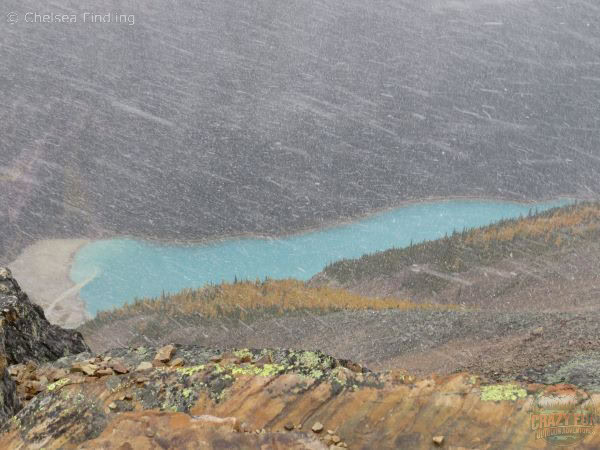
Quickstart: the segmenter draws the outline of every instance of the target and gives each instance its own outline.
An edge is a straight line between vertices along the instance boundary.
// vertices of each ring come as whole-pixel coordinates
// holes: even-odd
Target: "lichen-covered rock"
[[[9,422],[0,427],[0,448],[280,448],[401,448],[428,449],[443,437],[440,446],[494,449],[544,447],[531,426],[531,417],[544,386],[522,385],[516,382],[487,386],[477,377],[461,374],[440,378],[417,379],[397,371],[375,373],[317,352],[263,349],[215,350],[190,346],[176,346],[176,354],[187,362],[183,367],[160,366],[141,372],[133,370],[142,363],[152,361],[158,351],[154,348],[116,349],[95,357],[89,353],[67,357],[35,369],[37,374],[46,373],[49,367],[67,374],[35,397]],[[122,374],[102,375],[101,369],[87,373],[70,370],[84,363],[106,368],[116,361],[124,369]],[[583,435],[578,448],[600,448],[600,433]],[[600,394],[589,394],[591,403],[600,401]]]
[[[31,302],[28,297],[20,288],[16,280],[12,278],[11,272],[5,268],[0,268],[0,355],[4,356],[8,365],[17,364],[29,361],[43,362],[52,361],[64,356],[80,353],[89,350],[80,333],[76,331],[63,329],[48,322],[41,307]]]
[[[29,401],[21,412],[0,428],[0,446],[59,448],[109,448],[110,442],[152,448],[151,441],[165,448],[199,448],[193,442],[207,442],[206,448],[273,448],[324,449],[329,447],[312,435],[278,427],[264,431],[249,420],[239,421],[234,415],[204,414],[204,405],[226,403],[234,390],[244,386],[239,382],[255,380],[257,389],[262,390],[269,380],[276,381],[274,395],[290,395],[298,397],[319,384],[334,383],[333,395],[345,389],[357,389],[361,386],[382,384],[378,375],[370,372],[358,374],[342,366],[338,360],[319,352],[284,350],[215,350],[198,347],[175,346],[172,351],[190,363],[186,366],[151,366],[157,350],[152,348],[118,349],[96,356],[86,353],[66,357],[44,365],[12,366],[19,385],[19,392],[24,392],[22,386],[40,379],[54,380],[58,372],[64,377],[45,385],[44,391]],[[123,373],[104,373],[103,368],[120,366]],[[134,369],[146,363],[149,369],[141,372]],[[173,422],[186,423],[186,427],[174,427]],[[323,394],[322,401],[330,396],[323,390]],[[94,370],[82,370],[93,365]],[[146,426],[136,426],[141,420]]]

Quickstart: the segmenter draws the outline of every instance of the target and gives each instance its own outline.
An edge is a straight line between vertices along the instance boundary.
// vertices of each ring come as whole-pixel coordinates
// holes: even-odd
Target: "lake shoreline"
[[[77,285],[70,279],[70,270],[77,252],[86,245],[94,241],[87,239],[49,239],[38,241],[28,247],[13,261],[8,265],[23,291],[27,293],[31,300],[43,308],[47,318],[52,323],[67,328],[75,328],[91,318],[84,301],[79,297],[79,291],[82,286]]]
[[[59,325],[72,328],[80,325],[91,318],[88,308],[78,292],[90,279],[77,284],[71,278],[71,270],[78,252],[87,245],[105,240],[128,239],[142,241],[150,245],[163,245],[187,247],[206,244],[247,239],[280,239],[323,231],[347,225],[378,216],[394,210],[409,206],[458,201],[487,201],[534,206],[541,203],[565,200],[582,201],[581,197],[565,196],[543,200],[519,201],[503,199],[492,199],[488,197],[460,196],[462,197],[431,197],[421,200],[407,201],[391,208],[383,208],[354,218],[345,218],[319,226],[308,227],[302,230],[274,235],[267,235],[256,233],[245,233],[233,235],[213,236],[209,238],[180,240],[164,239],[126,235],[118,235],[86,239],[49,239],[41,240],[25,248],[21,254],[9,265],[17,279],[35,302],[44,308],[50,321]]]
[[[561,195],[561,196],[532,200],[517,200],[499,197],[498,198],[481,196],[461,196],[441,197],[433,196],[420,199],[403,201],[393,206],[374,209],[368,212],[350,217],[343,217],[317,225],[312,225],[278,233],[269,234],[253,232],[218,234],[200,238],[163,238],[151,235],[141,235],[109,233],[100,237],[90,238],[91,241],[120,239],[127,239],[141,241],[157,245],[184,246],[190,246],[245,239],[259,239],[266,240],[287,238],[322,231],[347,225],[374,217],[405,207],[424,204],[463,201],[501,202],[521,205],[546,203],[564,200],[583,201],[593,201],[593,198],[586,198],[579,195]]]
[[[440,202],[423,202],[399,208],[361,220],[352,221],[350,225],[339,224],[331,229],[323,227],[312,233],[293,234],[287,237],[261,239],[256,236],[213,241],[208,244],[180,245],[170,242],[160,245],[155,241],[140,239],[109,239],[95,241],[81,250],[77,255],[71,271],[72,280],[81,283],[98,273],[97,279],[84,288],[81,295],[89,303],[89,310],[93,313],[114,308],[137,299],[158,297],[163,293],[175,293],[187,288],[196,289],[206,285],[243,279],[287,279],[308,280],[332,262],[346,259],[359,258],[363,255],[394,248],[404,247],[416,242],[439,239],[455,231],[485,226],[506,219],[524,217],[536,209],[542,211],[574,203],[573,198],[531,204],[519,202],[453,200]]]

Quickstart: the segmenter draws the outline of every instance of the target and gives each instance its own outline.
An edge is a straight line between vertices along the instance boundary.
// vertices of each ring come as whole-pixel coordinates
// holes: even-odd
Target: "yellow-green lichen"
[[[197,365],[197,366],[178,368],[176,369],[177,373],[178,373],[185,376],[190,376],[205,369],[205,365]]]
[[[285,366],[278,364],[265,364],[261,367],[250,365],[245,365],[243,366],[231,365],[226,368],[230,370],[233,376],[240,375],[267,376],[273,376],[285,371]]]
[[[253,366],[232,366],[234,365],[230,366],[230,367],[232,375],[236,376],[237,375],[255,375],[255,374],[257,367]]]
[[[249,350],[250,349],[241,349],[233,352],[233,355],[238,358],[241,359],[252,359],[253,355]]]
[[[299,355],[299,360],[300,364],[306,367],[310,367],[310,368],[318,366],[320,363],[319,355],[318,354],[314,352],[306,351],[307,352],[302,352],[300,356]]]
[[[70,382],[70,378],[63,378],[47,386],[47,390],[51,392],[64,386]]]
[[[284,371],[285,371],[285,366],[280,364],[264,364],[261,370],[258,375],[265,376],[271,376],[276,375]]]
[[[187,399],[193,395],[193,390],[188,388],[187,388],[182,391],[182,393],[183,397]]]
[[[313,378],[321,378],[324,374],[323,370],[315,369],[310,371],[309,376]]]
[[[483,386],[481,389],[481,401],[516,401],[517,399],[526,397],[527,393],[525,389],[513,384],[508,384],[504,385],[497,385]]]

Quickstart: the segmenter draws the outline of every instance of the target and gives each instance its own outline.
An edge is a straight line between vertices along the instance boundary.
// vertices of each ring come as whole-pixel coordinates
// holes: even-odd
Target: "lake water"
[[[294,278],[305,280],[322,270],[328,263],[344,258],[352,258],[377,251],[441,237],[454,231],[489,224],[504,218],[511,218],[526,215],[531,209],[540,211],[573,202],[567,198],[555,201],[533,204],[494,201],[462,200],[412,204],[345,224],[320,230],[278,238],[235,238],[194,245],[167,244],[135,239],[117,239],[96,241],[82,248],[75,257],[71,271],[71,278],[75,283],[88,282],[79,294],[92,314],[130,302],[135,298],[159,296],[163,292],[176,292],[184,288],[197,288],[210,282],[233,281],[235,277],[239,279]]]

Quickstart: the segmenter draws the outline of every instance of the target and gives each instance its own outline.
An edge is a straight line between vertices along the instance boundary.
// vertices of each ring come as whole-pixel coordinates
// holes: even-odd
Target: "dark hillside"
[[[299,0],[141,1],[3,0],[3,14],[12,10],[22,17],[18,24],[0,23],[0,217],[0,261],[9,262],[25,244],[44,237],[90,237],[119,234],[184,239],[249,232],[274,233],[304,228],[399,204],[402,200],[465,195],[523,200],[555,197],[560,194],[597,197],[600,166],[598,55],[600,51],[599,5],[586,0],[457,0],[326,0],[318,2]],[[29,11],[79,14],[76,24],[25,23],[23,15]],[[135,14],[135,25],[82,23],[83,12]]]

